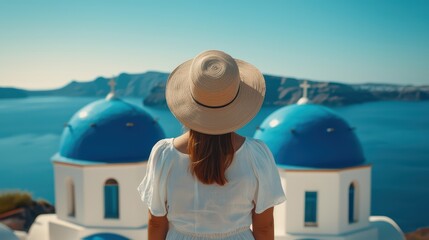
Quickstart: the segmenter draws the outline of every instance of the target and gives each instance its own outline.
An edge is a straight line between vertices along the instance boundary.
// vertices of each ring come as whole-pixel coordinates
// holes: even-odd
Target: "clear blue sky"
[[[245,60],[255,65],[264,73],[308,79],[354,83],[372,82],[412,84],[429,84],[429,1],[405,0],[355,0],[251,1],[247,0],[181,1],[78,0],[26,1],[0,0],[0,86],[12,86],[30,89],[47,89],[60,87],[72,80],[87,81],[99,76],[111,77],[122,72],[141,73],[148,70],[171,71],[180,63],[207,49],[217,49],[226,51],[234,57]]]

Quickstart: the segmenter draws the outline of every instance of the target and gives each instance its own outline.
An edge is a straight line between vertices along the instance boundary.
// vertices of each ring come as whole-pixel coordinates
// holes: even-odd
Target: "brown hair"
[[[232,134],[228,133],[220,135],[210,135],[191,130],[190,131],[188,145],[188,151],[191,162],[190,163],[190,170],[192,174],[198,178],[198,180],[205,184],[211,184],[216,183],[222,186],[226,184],[227,180],[225,176],[225,172],[232,162],[234,154],[234,151],[232,141]]]

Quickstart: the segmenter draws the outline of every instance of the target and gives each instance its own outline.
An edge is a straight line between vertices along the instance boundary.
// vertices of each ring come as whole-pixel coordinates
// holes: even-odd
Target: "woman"
[[[278,172],[272,154],[264,143],[256,139],[242,137],[234,132],[252,119],[260,109],[265,95],[265,81],[258,69],[246,62],[235,59],[223,52],[213,50],[202,53],[178,66],[169,77],[166,88],[166,96],[167,104],[174,115],[189,131],[178,137],[160,140],[153,148],[148,161],[148,169],[145,177],[138,187],[142,200],[147,203],[149,209],[148,240],[166,239],[170,240],[227,239],[243,239],[270,240],[274,239],[273,207],[285,200]]]

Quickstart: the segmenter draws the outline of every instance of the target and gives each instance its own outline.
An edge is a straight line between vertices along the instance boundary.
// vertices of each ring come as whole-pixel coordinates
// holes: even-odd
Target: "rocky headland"
[[[14,230],[24,231],[28,231],[31,225],[34,221],[38,215],[42,214],[51,213],[55,213],[55,207],[47,201],[43,200],[33,200],[31,194],[25,192],[8,192],[0,194],[0,223],[2,223]]]
[[[331,106],[340,106],[375,101],[414,101],[429,100],[429,86],[396,85],[394,84],[347,84],[335,82],[307,81],[311,86],[308,91],[308,97],[315,103]],[[131,74],[123,73],[115,78],[116,82],[115,90],[118,97],[137,97],[142,98],[143,103],[148,106],[165,107],[165,87],[168,76],[168,73],[151,71],[140,74]],[[109,78],[99,77],[93,80],[84,82],[73,81],[61,88],[49,90],[28,90],[12,88],[0,88],[0,98],[24,97],[39,96],[81,96],[94,97],[98,96],[103,97],[107,95],[110,90],[108,83]],[[299,85],[304,81],[301,79],[269,75],[265,75],[267,90],[264,106],[279,106],[296,103],[302,94],[302,90]]]

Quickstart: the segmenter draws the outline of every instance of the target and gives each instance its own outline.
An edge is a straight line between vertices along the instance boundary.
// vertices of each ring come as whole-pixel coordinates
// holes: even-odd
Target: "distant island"
[[[402,85],[392,84],[376,84],[372,83],[362,84],[347,84],[335,82],[307,81],[311,86],[308,91],[308,97],[315,103],[331,106],[340,106],[375,101],[416,101],[429,100],[429,85],[425,86]],[[145,106],[150,106],[165,107],[165,86],[169,73],[150,71],[142,74],[131,74],[123,73],[116,77],[116,94],[121,97],[141,97]],[[82,96],[91,97],[105,97],[111,89],[107,83],[109,78],[99,77],[91,81],[83,82],[73,81],[61,88],[49,90],[27,90],[15,88],[0,88],[0,99],[11,98],[22,98],[36,96],[63,96],[78,97]],[[267,91],[264,106],[280,106],[295,103],[301,97],[302,91],[299,86],[304,79],[268,75],[264,75],[266,81]]]

